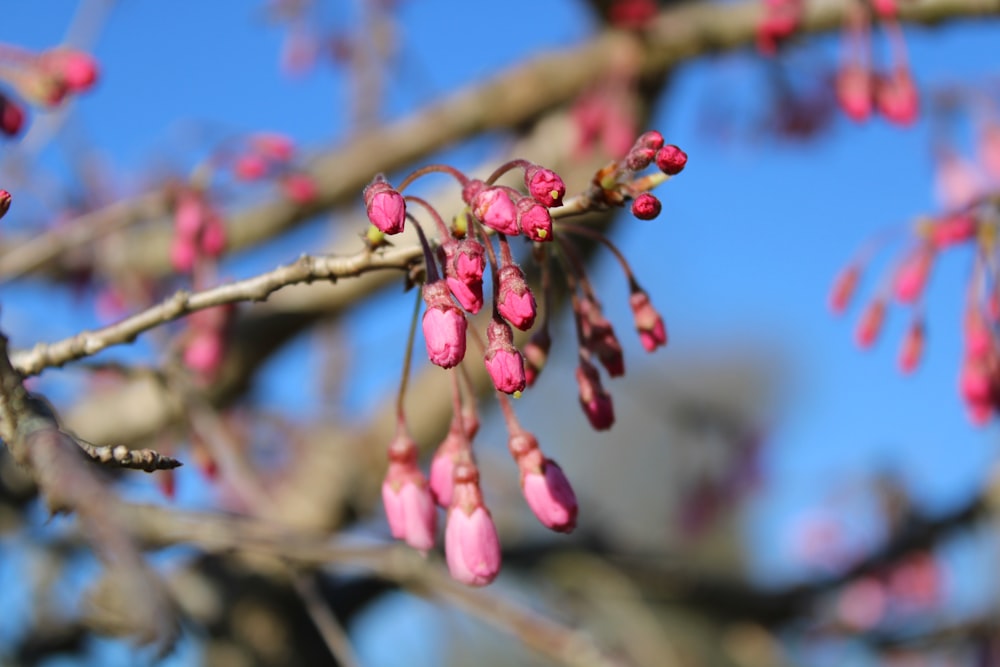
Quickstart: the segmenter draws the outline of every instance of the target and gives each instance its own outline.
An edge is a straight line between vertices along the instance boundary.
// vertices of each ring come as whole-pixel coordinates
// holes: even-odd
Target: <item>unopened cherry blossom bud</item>
[[[180,235],[176,235],[171,242],[170,253],[171,264],[176,271],[180,273],[188,273],[193,269],[197,256],[198,252],[195,239],[184,237]]]
[[[974,239],[978,231],[978,223],[974,217],[964,214],[958,214],[939,221],[932,226],[930,232],[930,239],[935,248],[942,249]]]
[[[857,122],[861,122],[865,120],[871,115],[874,98],[874,81],[871,73],[868,68],[856,63],[851,63],[844,66],[837,74],[835,82],[835,90],[838,102],[840,107],[848,117]]]
[[[922,357],[925,344],[925,333],[923,323],[918,320],[911,325],[907,331],[900,351],[899,362],[900,369],[902,373],[907,374],[912,373],[920,363]]]
[[[551,345],[551,337],[546,326],[535,332],[524,348],[523,351],[526,386],[533,386],[538,376],[546,364]]]
[[[630,294],[630,306],[633,314],[635,325],[640,337],[640,341],[644,349],[648,352],[652,352],[659,347],[667,344],[667,333],[661,316],[651,304],[648,294],[643,290],[636,290]]]
[[[992,385],[987,363],[983,360],[972,357],[966,357],[961,370],[960,379],[960,392],[967,404],[990,403],[992,396]]]
[[[648,167],[655,159],[657,149],[639,146],[634,146],[627,155],[624,162],[627,169],[634,172],[640,171]]]
[[[894,285],[896,298],[903,303],[913,303],[919,299],[923,292],[926,285],[933,262],[934,252],[928,248],[919,248],[909,256],[896,272]]]
[[[224,342],[222,333],[218,330],[201,330],[196,332],[184,348],[183,359],[185,366],[203,376],[210,378],[214,376],[222,365],[224,354]]]
[[[58,48],[40,55],[39,62],[47,71],[61,79],[71,92],[81,92],[91,88],[96,81],[98,74],[98,69],[96,61],[91,55],[72,49]]]
[[[460,415],[453,423],[447,435],[437,449],[431,463],[429,484],[432,496],[437,504],[444,508],[450,507],[452,502],[453,476],[455,464],[467,457],[466,452],[468,436],[459,429],[465,428]]]
[[[463,313],[451,300],[449,288],[443,279],[423,286],[423,297],[427,307],[422,320],[422,329],[424,334],[428,356],[431,362],[443,368],[452,368],[462,361],[465,355],[467,322]]]
[[[268,166],[266,159],[260,155],[255,153],[251,153],[238,156],[233,164],[233,173],[238,180],[247,181],[255,181],[261,179],[267,174]]]
[[[23,126],[25,115],[23,110],[17,103],[0,93],[0,132],[8,136],[14,136],[18,134]]]
[[[297,204],[304,205],[312,203],[316,198],[318,194],[317,188],[313,179],[309,176],[303,173],[289,173],[281,178],[280,182],[280,186],[285,196]]]
[[[487,187],[476,195],[472,203],[472,213],[484,225],[504,234],[511,236],[517,235],[519,231],[517,224],[517,210],[509,195],[502,187]]]
[[[200,242],[200,249],[206,256],[215,258],[221,256],[226,247],[227,239],[227,235],[225,226],[220,218],[216,215],[209,215],[206,220],[202,232]]]
[[[634,147],[650,149],[654,151],[659,151],[664,145],[664,139],[661,133],[655,130],[651,130],[644,133],[637,138]]]
[[[487,335],[488,345],[484,360],[487,370],[496,389],[507,394],[513,394],[521,391],[525,388],[526,382],[523,359],[513,344],[512,331],[507,323],[494,319],[487,325]]]
[[[286,162],[291,160],[294,155],[295,149],[294,141],[289,137],[285,135],[274,133],[258,133],[250,137],[249,142],[254,151],[266,158],[278,162]]]
[[[456,580],[467,585],[482,586],[491,583],[500,571],[501,555],[498,535],[490,513],[484,505],[479,487],[478,473],[471,463],[461,463],[455,466],[452,505],[448,515],[445,536],[445,552],[450,574]]]
[[[528,472],[522,475],[522,489],[526,500],[532,511],[542,524],[551,530],[563,533],[570,533],[575,529],[578,510],[578,504],[573,490],[561,467],[550,459],[545,459],[541,465],[541,470]]]
[[[623,376],[625,372],[623,351],[620,343],[609,320],[605,317],[599,305],[591,299],[585,299],[577,304],[578,314],[584,346],[596,355],[611,377]]]
[[[553,222],[548,209],[530,197],[523,197],[518,200],[516,205],[518,226],[522,232],[528,239],[538,242],[549,242],[553,239],[552,230]]]
[[[977,304],[970,304],[966,309],[963,328],[965,353],[968,358],[980,360],[985,360],[994,348],[993,334],[991,328],[987,323],[983,313]]]
[[[898,125],[907,126],[915,122],[919,114],[919,101],[917,89],[908,68],[898,67],[891,74],[877,79],[875,89],[875,96],[876,104],[879,110],[887,120]]]
[[[614,422],[614,413],[612,399],[602,386],[597,369],[591,364],[582,358],[576,372],[576,377],[579,389],[579,400],[582,408],[593,428],[598,431],[610,429]]]
[[[470,313],[478,313],[483,304],[483,274],[485,269],[484,246],[473,239],[467,238],[460,241],[450,240],[442,245],[445,256],[444,265],[447,285],[462,307]]]
[[[424,553],[433,547],[436,528],[436,510],[427,481],[416,464],[417,452],[416,446],[407,434],[400,432],[389,446],[389,464],[382,488],[382,497],[391,533],[395,538],[404,540],[412,547]]]
[[[526,331],[532,327],[536,316],[536,303],[533,295],[526,282],[523,271],[516,264],[510,263],[502,266],[498,274],[499,288],[497,302],[497,309],[503,317],[514,326],[522,331]]]
[[[657,167],[664,173],[668,175],[675,175],[681,172],[685,167],[688,157],[685,152],[675,145],[664,145],[657,153],[656,160]]]
[[[364,189],[364,199],[368,218],[374,226],[386,234],[397,234],[403,231],[406,217],[406,210],[405,201],[402,195],[386,182],[383,176],[379,175]]]
[[[535,201],[544,206],[549,208],[561,206],[567,189],[562,179],[554,171],[535,165],[526,168],[524,178],[526,188]]]
[[[658,198],[649,193],[642,193],[633,200],[631,208],[632,214],[637,218],[643,220],[653,220],[661,213],[662,205]]]
[[[846,308],[856,289],[860,276],[860,269],[855,263],[846,268],[837,276],[830,294],[829,303],[830,307],[833,312],[838,314],[843,312]]]
[[[886,304],[883,299],[876,299],[870,303],[868,307],[863,314],[856,331],[856,341],[859,347],[863,349],[869,348],[873,345],[881,331],[885,316]]]
[[[0,189],[0,218],[4,217],[9,210],[11,205],[12,200],[12,196],[8,191]]]

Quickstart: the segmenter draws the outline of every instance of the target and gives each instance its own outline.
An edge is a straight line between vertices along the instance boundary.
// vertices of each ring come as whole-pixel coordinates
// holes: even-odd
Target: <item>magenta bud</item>
[[[488,324],[487,331],[488,348],[484,359],[486,367],[496,389],[501,392],[508,394],[522,391],[526,385],[525,371],[522,357],[513,344],[511,328],[504,322],[494,319]]]
[[[92,56],[83,52],[70,49],[60,48],[46,52],[39,57],[40,64],[51,74],[59,78],[70,91],[81,92],[91,88],[98,78],[98,69],[96,61]]]
[[[529,507],[542,524],[551,530],[563,533],[570,533],[575,529],[578,510],[578,504],[574,491],[560,466],[550,459],[545,459],[541,465],[541,470],[528,472],[522,476],[522,490]]]
[[[662,207],[661,202],[653,195],[649,193],[642,193],[633,200],[631,208],[633,215],[637,218],[643,220],[650,220],[654,219],[660,214]]]
[[[576,372],[576,378],[578,383],[580,404],[592,427],[598,431],[610,429],[614,422],[614,415],[612,399],[602,386],[597,369],[591,364],[582,358]]]
[[[450,574],[456,580],[469,586],[483,586],[492,582],[500,571],[501,557],[499,540],[493,520],[485,506],[480,506],[468,513],[459,508],[454,508],[449,512],[446,529],[445,540],[446,558]]]
[[[547,208],[530,197],[523,197],[516,203],[518,225],[522,232],[528,239],[538,242],[547,242],[553,240],[552,229],[553,224],[551,216]]]
[[[659,151],[664,145],[664,139],[661,133],[655,130],[651,130],[644,133],[637,138],[634,147],[639,148],[650,149],[654,151]]]
[[[874,95],[874,83],[872,75],[868,68],[857,64],[846,64],[837,74],[835,82],[835,91],[839,105],[848,117],[857,122],[861,122],[867,119],[872,111]]]
[[[633,314],[635,325],[640,337],[640,341],[643,347],[648,353],[667,343],[667,335],[664,323],[661,316],[652,305],[647,293],[643,290],[635,290],[630,296],[630,305]]]
[[[171,264],[176,271],[180,273],[188,273],[193,269],[198,253],[195,240],[178,235],[176,235],[171,242],[170,255]]]
[[[374,226],[384,233],[390,235],[399,233],[403,231],[406,217],[406,210],[405,201],[402,195],[387,183],[382,175],[377,175],[365,189],[363,194],[368,218]]]
[[[625,164],[626,168],[634,172],[640,171],[648,167],[654,160],[657,152],[655,149],[641,146],[634,146],[625,158]]]
[[[448,240],[442,247],[445,257],[444,264],[447,284],[452,293],[464,309],[473,314],[479,312],[483,304],[483,275],[485,268],[484,247],[473,239],[467,238],[460,241]]]
[[[406,433],[399,433],[389,446],[389,464],[382,488],[382,497],[391,533],[395,538],[404,540],[412,547],[423,552],[433,548],[436,529],[436,510],[426,479],[416,465],[417,453],[416,445]]]
[[[578,313],[584,346],[596,354],[599,360],[611,377],[618,377],[625,374],[623,350],[610,322],[603,314],[598,304],[594,300],[587,299],[580,302],[578,306]]]
[[[423,297],[427,306],[422,321],[422,326],[429,358],[431,362],[443,368],[452,368],[463,360],[466,349],[466,337],[467,323],[464,315],[458,307],[451,301],[449,289],[445,281],[441,280],[423,286]]]
[[[877,107],[886,119],[895,124],[905,126],[913,124],[919,116],[919,96],[914,82],[908,68],[899,67],[887,76],[877,78],[875,88],[875,99]]]
[[[517,225],[517,210],[509,195],[502,187],[486,187],[475,196],[472,205],[473,215],[483,224],[501,233],[511,236],[519,234],[519,229]]]
[[[280,186],[285,196],[297,204],[304,205],[312,203],[316,198],[318,193],[316,185],[311,177],[303,173],[289,173],[280,180]]]
[[[250,153],[238,156],[233,164],[233,173],[238,180],[245,181],[255,181],[261,179],[267,174],[268,168],[268,164],[264,157],[256,153]]]
[[[517,328],[523,331],[530,329],[536,318],[536,303],[533,295],[527,285],[522,270],[515,264],[504,264],[498,273],[499,287],[497,308],[501,315],[509,322]]]
[[[8,191],[0,189],[0,218],[4,217],[9,210],[11,205],[12,200],[12,196]]]
[[[291,160],[294,155],[295,149],[294,141],[286,135],[274,133],[258,133],[250,137],[249,142],[253,150],[269,160],[280,162],[287,162]]]
[[[8,136],[15,136],[19,133],[23,126],[25,115],[23,109],[16,103],[0,93],[0,132]]]
[[[222,333],[218,330],[202,330],[195,333],[184,349],[183,358],[184,365],[194,372],[209,378],[215,375],[221,366],[224,356],[224,342]]]
[[[561,206],[567,189],[562,179],[553,171],[534,164],[525,170],[525,184],[531,196],[540,204],[548,208]]]
[[[200,248],[203,253],[210,257],[219,257],[224,251],[226,246],[227,240],[226,228],[220,219],[215,215],[211,215],[206,219],[200,240]]]
[[[657,152],[656,159],[657,167],[664,173],[670,175],[675,175],[681,172],[685,167],[687,160],[687,154],[675,145],[665,145]]]

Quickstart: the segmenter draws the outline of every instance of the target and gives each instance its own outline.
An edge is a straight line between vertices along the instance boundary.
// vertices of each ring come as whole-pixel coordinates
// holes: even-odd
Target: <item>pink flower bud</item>
[[[316,185],[312,178],[303,173],[289,173],[282,178],[280,182],[280,186],[285,196],[297,204],[304,205],[312,203],[316,198],[318,193]]]
[[[863,314],[856,332],[856,339],[857,345],[863,349],[867,349],[873,345],[879,334],[883,325],[885,316],[886,304],[883,299],[876,299],[870,303],[868,307]]]
[[[685,168],[688,157],[687,154],[675,145],[665,145],[657,152],[656,159],[657,167],[664,173],[668,175],[675,175],[681,172]]]
[[[467,459],[467,435],[460,430],[463,426],[461,415],[453,423],[447,435],[437,449],[433,458],[430,469],[430,489],[432,496],[437,504],[442,507],[447,508],[451,506],[453,491],[453,476],[455,465],[463,460]]]
[[[647,294],[644,290],[636,290],[630,296],[630,305],[633,314],[635,325],[640,337],[640,341],[644,349],[648,352],[652,352],[659,347],[667,344],[667,335],[664,323],[661,316],[652,305]]]
[[[517,202],[517,224],[521,231],[528,239],[538,242],[548,242],[552,240],[552,218],[547,208],[530,197],[522,197]]]
[[[247,181],[255,181],[261,179],[267,174],[268,168],[267,162],[261,155],[254,153],[251,153],[238,156],[233,164],[233,173],[238,180]]]
[[[98,69],[95,59],[91,56],[83,52],[70,49],[58,48],[40,55],[40,64],[48,71],[62,80],[71,92],[81,92],[91,88],[96,81],[98,74]]]
[[[573,489],[559,465],[550,459],[545,459],[539,472],[530,472],[522,476],[522,489],[527,503],[540,522],[548,528],[556,532],[569,533],[575,529],[578,510],[578,505]]]
[[[935,248],[940,249],[955,245],[974,239],[978,231],[978,221],[969,215],[959,214],[939,221],[932,226],[930,232],[930,239]]]
[[[990,404],[992,397],[992,385],[987,363],[983,360],[972,357],[966,357],[961,370],[960,379],[960,392],[967,404]]]
[[[206,256],[215,258],[221,256],[226,247],[227,239],[227,235],[225,226],[220,218],[213,214],[206,219],[200,240],[200,249]]]
[[[520,354],[513,345],[511,328],[505,322],[494,319],[488,324],[487,331],[488,346],[485,358],[485,365],[496,389],[509,395],[521,391],[525,388],[526,382],[523,360]]]
[[[501,561],[500,545],[495,526],[490,515],[483,502],[479,484],[478,471],[470,461],[455,465],[452,505],[448,514],[445,538],[446,559],[451,576],[458,581],[467,585],[480,586],[490,583],[499,572]]]
[[[548,208],[561,206],[567,189],[562,179],[554,171],[535,165],[526,168],[524,178],[526,188],[535,201]]]
[[[979,360],[986,360],[994,348],[992,331],[979,307],[975,304],[970,304],[966,309],[964,320],[964,347],[967,358]]]
[[[183,363],[190,369],[203,376],[210,378],[214,376],[222,365],[224,354],[224,340],[221,332],[217,330],[198,330],[185,347],[183,355]]]
[[[23,126],[25,115],[21,107],[15,102],[0,93],[0,132],[8,136],[15,136],[19,133]]]
[[[4,217],[9,210],[11,205],[12,200],[12,196],[8,191],[0,189],[0,218]]]
[[[640,171],[648,167],[655,159],[657,150],[652,148],[640,146],[633,146],[625,158],[625,167],[629,170],[636,172]]]
[[[876,80],[875,93],[876,104],[879,110],[890,122],[903,126],[908,126],[915,122],[919,114],[919,101],[917,89],[907,67],[898,67],[888,76],[880,77]]]
[[[897,6],[895,0],[873,0],[872,5],[877,15],[883,19],[894,19],[897,13]]]
[[[422,326],[429,358],[431,362],[443,368],[452,368],[463,360],[466,349],[466,334],[467,324],[464,314],[451,301],[449,289],[445,281],[441,280],[424,286],[423,295],[427,307],[422,320]]]
[[[289,137],[285,135],[274,133],[258,133],[250,137],[249,142],[253,150],[267,159],[277,162],[287,162],[291,160],[294,155],[295,149],[294,141]]]
[[[860,275],[860,270],[857,265],[853,264],[843,270],[837,277],[832,288],[829,300],[830,307],[833,312],[838,314],[843,312],[846,308],[856,289]]]
[[[896,298],[903,303],[913,303],[919,299],[925,288],[933,262],[934,256],[933,251],[925,247],[922,247],[913,252],[900,267],[896,273],[894,285]]]
[[[614,424],[614,415],[612,399],[602,386],[597,370],[594,366],[582,358],[576,372],[576,377],[579,389],[579,401],[584,412],[594,429],[599,431],[608,429]]]
[[[637,218],[643,220],[650,220],[654,219],[660,214],[662,207],[661,202],[653,195],[649,193],[642,193],[633,200],[631,208],[632,214]]]
[[[364,190],[364,199],[368,218],[374,226],[386,234],[397,234],[403,231],[406,217],[406,209],[404,197],[388,184],[382,175],[378,175]]]
[[[173,238],[171,243],[170,254],[171,264],[176,271],[180,273],[189,273],[193,268],[198,254],[195,240],[178,235]]]
[[[442,245],[445,256],[444,264],[447,284],[452,293],[464,309],[473,314],[479,312],[483,304],[483,273],[485,269],[484,247],[473,239],[467,238],[460,241],[450,240]]]
[[[591,299],[584,299],[576,304],[583,344],[588,349],[594,353],[611,377],[619,377],[625,374],[623,350],[610,322],[603,314],[599,305]]]
[[[526,386],[532,386],[546,363],[551,346],[551,338],[547,328],[543,327],[533,335],[525,346],[523,351]]]
[[[861,122],[867,119],[872,111],[874,92],[874,83],[872,75],[868,68],[856,63],[852,63],[844,66],[837,74],[835,82],[835,89],[838,102],[841,108],[848,117],[857,122]]]
[[[520,232],[517,223],[517,213],[516,208],[510,197],[504,189],[499,187],[486,187],[475,196],[472,205],[473,215],[483,224],[501,233],[512,236],[516,235]]]
[[[901,372],[905,374],[912,373],[919,364],[923,354],[925,339],[925,335],[923,323],[917,319],[907,331],[904,338],[899,358],[899,364]]]
[[[206,213],[206,207],[199,193],[189,190],[184,190],[178,195],[174,215],[174,224],[176,235],[186,239],[193,240],[200,234]]]
[[[521,331],[526,331],[532,327],[536,316],[536,303],[533,295],[528,287],[522,270],[515,264],[504,264],[498,273],[499,287],[497,308],[501,315],[509,322]]]
[[[404,540],[412,547],[423,552],[433,548],[436,528],[436,509],[426,480],[416,464],[417,452],[415,443],[404,433],[399,433],[389,447],[389,466],[382,487],[382,497],[391,533],[395,538]]]
[[[659,151],[664,145],[664,139],[661,133],[655,130],[651,130],[644,133],[637,138],[634,147],[641,148],[650,149],[654,151]]]

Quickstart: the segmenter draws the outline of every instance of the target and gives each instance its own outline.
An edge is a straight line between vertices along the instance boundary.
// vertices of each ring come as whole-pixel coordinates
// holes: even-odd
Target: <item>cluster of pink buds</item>
[[[226,230],[220,215],[215,208],[208,200],[205,192],[195,187],[186,187],[177,193],[174,204],[174,234],[170,254],[172,265],[179,273],[190,273],[196,266],[200,260],[215,260],[224,252],[226,245]]]
[[[420,293],[426,307],[420,321],[428,358],[434,365],[453,371],[454,407],[452,425],[434,457],[428,482],[416,466],[416,448],[406,431],[402,407],[408,363],[399,399],[399,431],[389,450],[390,467],[382,490],[393,535],[424,551],[431,547],[435,518],[426,508],[432,500],[448,511],[445,545],[448,564],[454,578],[474,586],[490,583],[500,566],[499,540],[481,490],[471,443],[479,427],[471,387],[462,392],[469,337],[478,349],[508,423],[510,451],[520,471],[522,491],[529,507],[543,525],[556,532],[569,532],[575,527],[578,504],[561,466],[542,454],[536,439],[516,421],[508,396],[516,396],[535,383],[545,365],[552,343],[549,327],[552,271],[550,257],[562,261],[576,323],[579,366],[576,372],[581,409],[595,430],[609,429],[615,420],[611,396],[603,386],[598,365],[612,378],[625,374],[623,349],[586,274],[585,265],[571,237],[577,236],[602,243],[617,257],[628,279],[630,305],[641,346],[650,353],[668,342],[664,323],[618,248],[597,230],[556,219],[631,202],[633,215],[641,219],[654,219],[663,205],[648,191],[684,169],[688,157],[677,146],[667,145],[657,131],[640,135],[622,160],[610,163],[596,174],[587,190],[569,200],[563,180],[551,170],[521,159],[505,163],[484,180],[470,178],[448,165],[430,165],[414,172],[395,188],[380,174],[364,189],[364,201],[371,228],[365,238],[376,248],[382,236],[401,233],[409,221],[415,228],[423,249],[426,278]],[[464,209],[448,224],[427,200],[402,193],[416,179],[433,171],[448,174],[459,182]],[[542,314],[528,275],[511,247],[518,236],[524,239],[540,275],[545,308]],[[485,304],[484,286],[488,268],[492,295],[490,312],[483,314],[485,337],[469,321]],[[516,169],[522,173],[523,190],[497,183],[501,176]],[[425,231],[414,214],[416,208],[431,219],[435,234]],[[532,332],[520,348],[515,332]],[[656,173],[640,173],[655,165]]]
[[[99,68],[91,55],[74,49],[59,47],[40,53],[33,53],[10,45],[0,44],[0,79],[9,85],[28,103],[42,107],[53,107],[61,103],[68,95],[87,91],[97,82]],[[23,125],[24,111],[17,103],[0,92],[0,131],[9,136],[17,135]]]
[[[934,263],[943,251],[958,246],[973,246],[976,251],[975,264],[968,284],[963,325],[964,337],[964,354],[960,377],[960,392],[973,422],[982,425],[1000,406],[1000,352],[994,330],[1000,321],[1000,285],[994,272],[984,265],[985,258],[995,255],[996,229],[1000,216],[996,202],[985,200],[974,206],[940,218],[920,221],[915,228],[915,240],[902,256],[880,290],[863,310],[856,333],[857,344],[864,349],[872,346],[879,336],[890,300],[911,308],[913,314],[901,345],[899,364],[904,373],[911,373],[919,363],[924,349],[925,329],[921,303]],[[868,261],[874,248],[869,248],[837,277],[830,298],[830,306],[837,313],[844,311],[857,287],[864,264]]]
[[[238,181],[251,182],[271,179],[276,180],[280,188],[289,199],[298,204],[310,204],[315,198],[317,193],[315,184],[309,176],[294,169],[296,150],[294,142],[287,136],[274,133],[256,133],[246,138],[242,147],[231,157],[231,166],[233,174]]]
[[[763,12],[756,28],[756,41],[758,50],[761,54],[770,56],[776,53],[780,44],[794,34],[798,27],[801,20],[803,8],[802,0],[763,0]]]
[[[871,26],[872,16],[867,3],[856,4],[846,20],[844,42],[845,56],[835,79],[835,91],[839,105],[845,114],[854,121],[863,122],[877,111],[890,122],[902,126],[911,125],[918,117],[920,104],[918,93],[909,65],[907,51],[901,27],[895,17],[895,0],[879,0],[871,4],[881,21],[890,44],[891,61],[886,72],[876,72],[872,61]]]

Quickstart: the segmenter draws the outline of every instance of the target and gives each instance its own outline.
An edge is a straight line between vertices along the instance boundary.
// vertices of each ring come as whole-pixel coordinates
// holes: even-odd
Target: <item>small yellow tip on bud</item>
[[[454,218],[453,225],[453,230],[458,237],[465,237],[468,231],[468,214],[467,210],[464,210]]]
[[[522,395],[522,392],[520,391],[515,391],[512,395],[513,398],[516,399],[520,399]]]
[[[385,234],[375,226],[370,224],[365,235],[366,240],[371,246],[376,247],[382,245],[385,240]]]
[[[547,230],[543,229],[537,230],[537,234],[540,239],[544,239],[547,238],[548,234]]]

